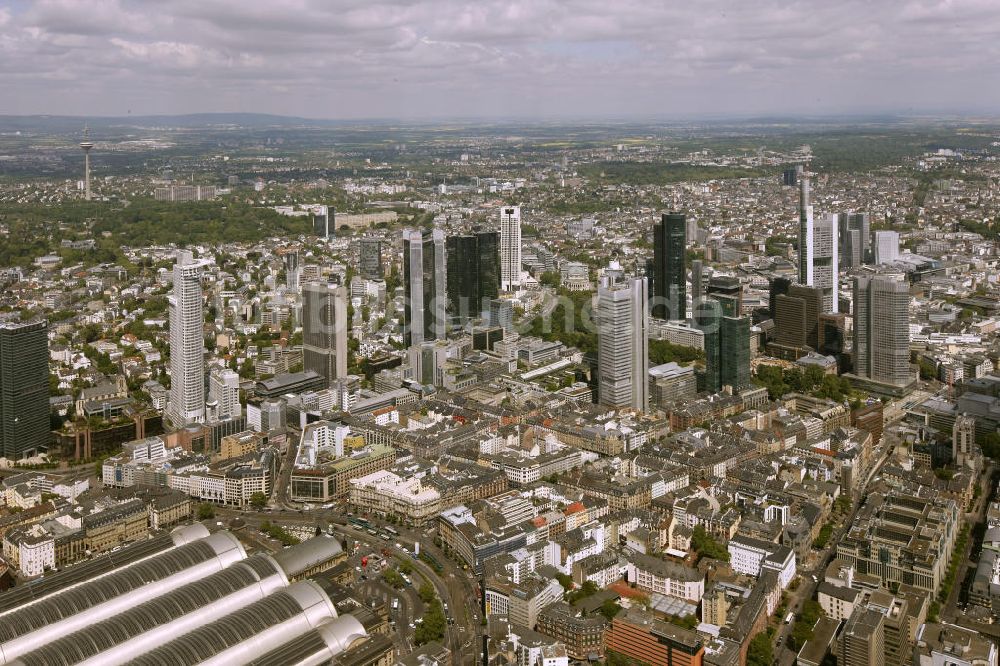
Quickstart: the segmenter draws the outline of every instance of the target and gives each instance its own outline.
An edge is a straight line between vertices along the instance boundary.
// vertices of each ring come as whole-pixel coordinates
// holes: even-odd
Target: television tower
[[[85,159],[85,198],[87,201],[91,200],[90,175],[90,170],[89,153],[94,144],[89,139],[89,129],[85,124],[83,141],[79,144],[84,153]]]

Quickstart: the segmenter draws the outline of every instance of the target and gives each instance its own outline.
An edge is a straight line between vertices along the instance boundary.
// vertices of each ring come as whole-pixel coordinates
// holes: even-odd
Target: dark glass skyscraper
[[[727,385],[739,390],[749,385],[751,380],[750,351],[750,316],[734,317],[724,316],[721,304],[711,299],[704,299],[694,312],[693,316],[696,326],[702,330],[704,335],[705,369],[705,381],[704,390],[710,393],[716,393]]]
[[[316,282],[307,284],[302,289],[303,360],[304,370],[314,371],[323,376],[328,387],[332,387],[336,381],[347,377],[347,346],[348,328],[350,324],[347,320],[347,304],[348,296],[346,287]]]
[[[686,320],[686,219],[683,213],[662,214],[660,222],[654,225],[653,286],[651,315],[658,319]]]
[[[449,318],[461,322],[478,317],[489,311],[489,302],[498,296],[500,284],[500,267],[499,236],[498,232],[479,232],[469,235],[449,236],[446,241],[447,255],[447,278],[448,312]]]
[[[728,385],[738,390],[749,386],[751,381],[750,350],[750,316],[730,317],[726,316],[721,318],[720,353],[720,382],[722,386]]]
[[[313,214],[313,229],[314,235],[320,238],[328,239],[334,237],[335,223],[335,210],[326,206],[320,206]]]
[[[404,303],[404,345],[408,347],[430,340],[443,339],[446,334],[446,256],[444,232],[436,229],[425,233],[408,230],[403,232],[403,253],[405,296]]]
[[[0,323],[0,455],[12,460],[28,457],[47,447],[50,439],[49,416],[49,387],[47,321],[37,321],[26,323]]]
[[[787,277],[777,276],[772,279],[769,285],[769,308],[771,317],[774,318],[776,314],[777,296],[787,293],[793,281]]]

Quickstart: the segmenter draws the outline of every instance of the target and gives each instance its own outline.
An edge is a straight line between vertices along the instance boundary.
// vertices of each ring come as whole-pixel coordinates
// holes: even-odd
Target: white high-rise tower
[[[648,378],[649,368],[647,334],[649,314],[648,297],[648,284],[646,278],[635,278],[626,283],[622,282],[615,283],[615,277],[605,277],[598,289],[597,317],[598,335],[599,403],[617,408],[646,411],[648,407]]]
[[[798,281],[801,285],[822,287],[823,291],[823,311],[836,313],[838,309],[839,248],[838,219],[835,215],[816,223],[814,219],[813,207],[810,203],[810,185],[809,174],[805,172],[800,177],[799,227],[798,242]]]
[[[169,297],[170,341],[170,357],[171,385],[167,410],[169,420],[177,427],[205,421],[205,376],[202,291],[200,281],[201,272],[210,263],[206,260],[195,260],[191,252],[183,250],[178,253],[173,276],[173,294]]]
[[[90,167],[89,154],[94,144],[89,139],[89,128],[85,126],[84,131],[84,140],[79,144],[84,153],[85,159],[85,177],[84,181],[85,187],[85,199],[89,201],[91,198],[90,175]]]
[[[501,289],[505,291],[515,291],[521,284],[522,249],[521,244],[520,209],[516,206],[505,206],[500,209],[500,220],[501,224],[500,237],[501,277]]]

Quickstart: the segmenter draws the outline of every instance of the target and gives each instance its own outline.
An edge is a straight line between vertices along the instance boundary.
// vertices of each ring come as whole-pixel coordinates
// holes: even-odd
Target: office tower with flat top
[[[909,362],[909,291],[905,282],[882,276],[855,278],[853,291],[854,313],[854,375],[877,383],[898,387],[909,386],[913,380]]]
[[[48,351],[47,322],[43,320],[28,322],[0,322],[0,455],[12,461],[32,456],[47,449],[50,440]]]
[[[239,399],[240,376],[232,369],[215,367],[210,373],[209,390],[209,402],[214,401],[217,406],[217,416],[218,420],[235,419],[242,417],[242,406]]]
[[[899,260],[899,233],[895,231],[875,231],[874,264],[890,264]]]
[[[686,320],[686,245],[687,224],[685,215],[681,213],[663,213],[660,222],[653,225],[654,249],[652,266],[653,280],[651,315],[659,319],[674,320]]]
[[[710,393],[716,393],[727,385],[739,390],[749,385],[751,372],[750,359],[750,316],[732,317],[723,315],[723,304],[708,297],[700,303],[693,313],[694,325],[703,332],[705,359],[704,390]]]
[[[489,302],[499,296],[500,277],[499,235],[495,232],[482,231],[474,234],[450,236],[446,239],[447,257],[447,281],[448,315],[450,320],[464,323],[471,318],[479,318],[489,311]]]
[[[325,205],[317,207],[313,214],[313,221],[314,235],[321,239],[331,239],[334,237],[335,223],[335,210]]]
[[[404,345],[408,347],[432,340],[446,338],[446,305],[446,250],[444,233],[438,229],[423,233],[419,231],[407,230],[403,232],[403,258],[405,298],[404,307]]]
[[[303,347],[303,367],[305,371],[313,371],[323,377],[328,388],[333,387],[337,381],[347,377],[347,341],[349,325],[347,318],[347,288],[339,285],[315,282],[305,284],[302,291]]]
[[[647,335],[648,317],[648,286],[645,278],[634,278],[626,282],[605,278],[598,290],[596,321],[598,328],[598,383],[600,403],[614,408],[644,411],[648,410],[648,379],[649,369]]]
[[[736,317],[740,316],[742,309],[743,286],[739,279],[729,276],[717,275],[710,278],[707,288],[707,296],[719,302],[722,307],[722,312],[724,316]]]
[[[366,237],[359,240],[359,273],[361,277],[371,280],[380,280],[384,278],[384,271],[382,261],[382,257],[381,240],[377,238]]]
[[[505,291],[517,291],[521,285],[522,250],[521,241],[521,219],[520,208],[516,206],[505,206],[500,209],[500,270],[501,288]]]

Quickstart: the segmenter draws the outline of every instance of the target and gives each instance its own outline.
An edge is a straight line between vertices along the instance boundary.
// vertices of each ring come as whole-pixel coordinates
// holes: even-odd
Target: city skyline
[[[315,2],[202,4],[184,2],[152,7],[125,0],[97,3],[1,2],[0,83],[18,92],[0,103],[0,114],[44,114],[68,108],[87,116],[249,111],[318,118],[569,117],[685,117],[738,109],[743,114],[991,113],[1000,99],[996,86],[996,51],[986,27],[1000,19],[1000,6],[987,2],[786,3],[768,2],[751,7],[727,0],[695,8],[679,3],[602,6],[584,2],[553,3],[383,2],[333,8]]]

